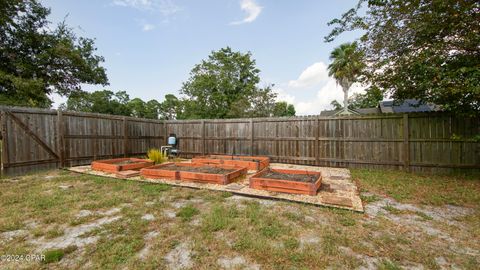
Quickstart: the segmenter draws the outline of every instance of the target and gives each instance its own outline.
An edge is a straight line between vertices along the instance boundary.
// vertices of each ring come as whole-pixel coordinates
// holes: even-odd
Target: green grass
[[[448,204],[464,206],[476,206],[480,204],[480,173],[474,172],[469,173],[445,174],[410,173],[402,171],[384,170],[352,169],[351,171],[353,179],[357,182],[362,191],[368,191],[389,196],[401,202],[406,202],[435,205],[443,205]],[[367,204],[371,200],[367,198]]]
[[[164,191],[170,190],[171,187],[167,185],[163,184],[143,184],[142,183],[141,188],[144,194],[153,196],[157,195],[161,192],[165,192]]]
[[[364,203],[371,203],[381,200],[381,198],[379,196],[375,195],[371,195],[367,196],[365,195],[360,195],[361,199]]]
[[[191,220],[193,216],[197,215],[200,211],[191,204],[189,204],[185,206],[181,208],[180,208],[176,215],[182,219],[182,221],[189,221]]]
[[[389,204],[388,204],[382,208],[389,212],[393,214],[398,215],[402,213],[402,211],[401,210],[394,207]]]
[[[380,270],[401,270],[402,268],[398,266],[398,265],[393,262],[386,260],[382,260],[378,268]]]
[[[298,240],[295,238],[288,238],[283,242],[285,247],[286,248],[290,250],[293,250],[298,248],[300,244]]]
[[[417,221],[447,233],[454,243],[421,232],[421,228],[407,225],[399,226],[398,222],[388,219],[389,214],[372,217],[348,211],[279,201],[268,205],[260,204],[257,199],[228,200],[230,193],[170,187],[166,185],[134,182],[54,171],[25,176],[14,182],[0,180],[0,233],[24,229],[29,237],[20,236],[0,244],[0,254],[31,254],[37,252],[38,246],[30,239],[47,241],[69,233],[69,227],[84,226],[104,217],[101,213],[117,207],[122,210],[112,215],[120,218],[83,234],[80,238],[95,237],[98,241],[78,248],[45,250],[48,265],[34,264],[24,267],[31,269],[47,268],[58,269],[68,266],[74,268],[115,269],[167,269],[165,254],[187,242],[192,252],[193,269],[216,269],[220,267],[217,263],[219,257],[242,256],[249,262],[258,264],[262,269],[355,269],[365,264],[361,259],[366,256],[380,258],[378,269],[394,269],[410,263],[422,264],[426,270],[439,268],[434,259],[441,255],[461,269],[474,269],[480,262],[477,257],[457,252],[457,250],[478,250],[480,230],[480,208],[475,194],[464,194],[464,189],[470,189],[470,193],[476,193],[478,180],[469,177],[421,175],[399,172],[352,170],[353,176],[363,190],[367,190],[372,194],[362,198],[367,205],[386,196],[397,198],[402,202],[440,207],[453,200],[455,204],[474,207],[472,214],[454,219],[462,229],[442,223],[422,212],[402,211],[388,204],[384,209],[395,214],[413,214],[419,216]],[[81,218],[77,217],[79,210],[90,210],[94,214]],[[155,216],[155,220],[147,221],[140,218],[148,213]],[[138,253],[144,250],[150,250],[144,258],[139,258]],[[60,189],[58,185],[71,185],[75,187],[66,190]],[[56,178],[44,179],[45,174],[58,174]],[[185,206],[175,209],[176,202],[186,202]],[[177,217],[169,217],[165,211],[175,212]],[[199,218],[200,224],[188,222]],[[449,248],[454,244],[459,249],[453,250]],[[30,227],[33,222],[38,225]]]
[[[234,224],[234,220],[238,213],[235,207],[228,208],[222,205],[217,204],[213,206],[211,211],[203,217],[203,227],[204,231],[209,232],[213,232],[222,230],[233,225]]]
[[[77,250],[77,247],[73,245],[74,246],[69,246],[63,249],[53,249],[45,251],[43,254],[46,258],[41,262],[47,264],[58,262],[64,257],[64,256],[74,252]]]
[[[47,231],[45,234],[45,237],[49,239],[57,238],[58,237],[63,235],[64,233],[64,231],[57,227],[56,227],[52,229]]]
[[[53,250],[49,250],[44,253],[45,257],[44,263],[48,264],[51,263],[60,261],[64,256],[65,254],[63,250],[59,249],[55,249]]]
[[[418,211],[416,212],[415,213],[415,214],[422,218],[422,219],[426,221],[432,220],[434,219],[430,216],[422,212]]]

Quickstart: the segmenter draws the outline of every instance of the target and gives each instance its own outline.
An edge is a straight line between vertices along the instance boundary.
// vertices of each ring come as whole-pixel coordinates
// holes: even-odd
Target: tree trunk
[[[344,93],[344,107],[345,111],[348,111],[348,92],[351,85],[351,84],[348,80],[344,80],[341,85]]]
[[[347,111],[348,107],[348,89],[344,89],[344,107]]]

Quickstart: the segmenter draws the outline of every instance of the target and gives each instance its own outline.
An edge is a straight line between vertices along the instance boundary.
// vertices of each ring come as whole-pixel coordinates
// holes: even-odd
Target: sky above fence
[[[125,90],[133,97],[162,100],[165,94],[171,93],[177,95],[183,81],[187,80],[189,73],[193,66],[208,56],[211,51],[227,46],[243,52],[251,51],[261,71],[262,85],[272,83],[280,99],[295,104],[298,115],[317,114],[322,110],[330,108],[330,102],[334,99],[342,100],[343,96],[341,90],[327,74],[328,58],[332,49],[341,43],[354,40],[357,35],[353,32],[343,35],[333,43],[324,43],[323,38],[331,29],[326,23],[356,5],[357,0],[327,1],[310,0],[298,1],[258,0],[219,0],[197,1],[173,0],[115,0],[93,1],[58,0],[42,0],[44,4],[52,9],[51,21],[56,23],[66,18],[66,22],[80,35],[95,38],[99,54],[106,58],[105,64],[110,82],[107,88],[115,91]],[[86,91],[101,90],[102,86],[85,86]],[[61,97],[54,96],[55,106],[64,101]],[[353,92],[361,91],[360,87],[354,87]]]

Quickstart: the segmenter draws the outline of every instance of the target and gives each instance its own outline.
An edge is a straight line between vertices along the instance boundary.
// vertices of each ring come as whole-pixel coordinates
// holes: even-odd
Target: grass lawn
[[[0,254],[44,254],[44,262],[14,262],[0,261],[0,268],[97,269],[180,269],[184,268],[199,269],[354,269],[360,267],[376,269],[397,269],[419,267],[426,269],[448,269],[455,267],[462,269],[477,269],[480,262],[480,175],[426,175],[392,171],[352,170],[352,176],[361,189],[366,213],[361,214],[348,211],[280,201],[261,200],[236,196],[227,193],[181,188],[77,174],[64,171],[52,171],[17,178],[0,180]]]

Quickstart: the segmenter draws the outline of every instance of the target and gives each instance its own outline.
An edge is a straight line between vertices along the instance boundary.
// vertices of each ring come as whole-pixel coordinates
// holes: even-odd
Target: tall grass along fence
[[[331,117],[309,116],[305,117],[208,120],[154,120],[98,114],[13,107],[0,107],[3,173],[9,175],[21,174],[39,170],[88,164],[93,160],[116,157],[145,155],[149,148],[158,148],[166,143],[167,136],[174,132],[179,140],[179,148],[183,157],[212,154],[254,155],[269,156],[273,162],[340,167],[386,168],[423,171],[430,170],[464,168],[480,169],[480,118],[455,117],[445,113],[393,114]]]

